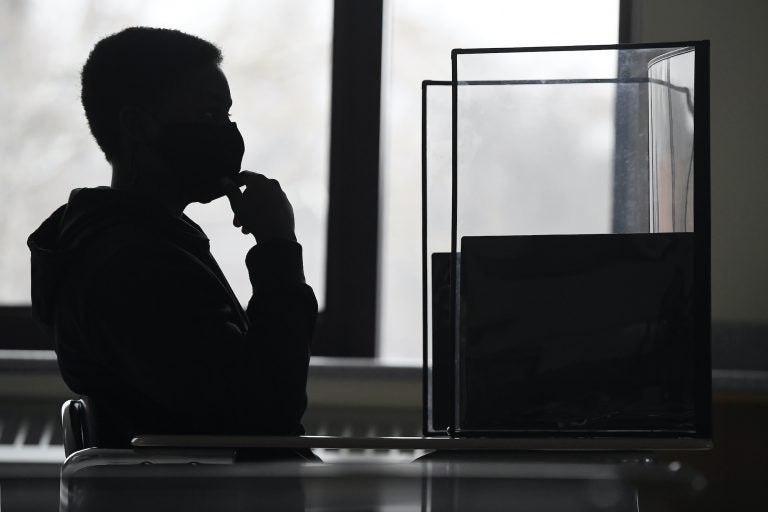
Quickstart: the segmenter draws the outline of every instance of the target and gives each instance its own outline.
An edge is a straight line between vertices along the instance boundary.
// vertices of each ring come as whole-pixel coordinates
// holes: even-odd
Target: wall
[[[768,273],[764,270],[768,260],[768,233],[766,222],[768,215],[768,124],[765,117],[768,112],[768,33],[765,26],[768,15],[768,2],[755,0],[631,0],[629,42],[659,42],[709,39],[711,43],[711,146],[712,168],[712,301],[714,321],[760,323],[768,323]]]
[[[757,0],[632,0],[629,42],[652,42],[709,39],[711,43],[711,118],[712,196],[712,301],[714,321],[768,325],[768,273],[763,269],[768,260],[768,199],[768,124],[765,117],[768,112],[768,34],[764,28],[768,16],[768,4]],[[713,408],[714,450],[700,453],[669,453],[665,457],[679,459],[703,472],[710,482],[700,501],[700,510],[748,509],[765,500],[768,494],[763,483],[768,476],[768,464],[760,454],[765,454],[765,430],[768,419],[768,394],[740,392],[715,394]],[[759,344],[751,343],[743,346],[753,351]]]

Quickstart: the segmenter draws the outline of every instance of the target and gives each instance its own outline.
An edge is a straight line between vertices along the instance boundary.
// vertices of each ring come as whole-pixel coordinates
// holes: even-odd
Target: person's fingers
[[[268,178],[261,174],[250,171],[242,171],[232,178],[234,182],[241,186],[256,186],[268,180]]]
[[[240,192],[238,184],[234,180],[230,178],[222,178],[219,182],[220,186],[228,197],[233,195],[237,196]]]
[[[223,178],[220,183],[229,201],[234,212],[238,211],[242,202],[242,193],[239,188],[237,184],[231,179],[227,178]]]

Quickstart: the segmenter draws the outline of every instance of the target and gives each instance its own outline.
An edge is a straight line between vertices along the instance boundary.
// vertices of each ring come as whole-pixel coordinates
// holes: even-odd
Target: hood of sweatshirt
[[[107,254],[110,248],[95,242],[126,225],[135,225],[152,232],[161,232],[166,239],[184,246],[205,251],[209,251],[209,242],[202,229],[185,215],[180,218],[175,217],[161,205],[129,192],[108,187],[74,189],[71,193],[68,202],[57,209],[29,236],[27,243],[31,253],[31,294],[33,315],[49,331],[53,326],[53,311],[57,292],[64,279],[73,272],[80,272],[91,263],[96,263]]]

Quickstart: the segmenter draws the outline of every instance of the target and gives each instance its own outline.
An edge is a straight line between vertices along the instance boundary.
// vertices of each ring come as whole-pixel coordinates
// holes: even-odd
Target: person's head
[[[102,39],[92,50],[82,70],[82,102],[92,134],[116,172],[131,173],[131,179],[154,182],[161,190],[175,187],[179,196],[188,201],[206,202],[223,195],[217,184],[221,177],[233,175],[239,171],[243,153],[243,141],[235,125],[229,121],[230,93],[227,81],[219,66],[222,60],[221,52],[216,46],[202,39],[176,30],[142,27],[132,27]]]

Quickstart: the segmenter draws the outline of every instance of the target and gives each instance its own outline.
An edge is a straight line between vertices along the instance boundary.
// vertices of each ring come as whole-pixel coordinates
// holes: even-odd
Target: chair
[[[117,456],[159,462],[170,460],[188,459],[195,462],[226,460],[230,463],[234,461],[260,461],[281,458],[318,462],[322,461],[305,446],[292,447],[290,443],[299,437],[282,437],[282,444],[265,444],[254,446],[229,446],[223,441],[221,446],[210,446],[191,444],[187,445],[186,436],[143,436],[146,440],[151,441],[156,438],[162,438],[165,444],[150,446],[136,445],[140,448],[127,446],[123,448],[106,448],[98,425],[96,408],[92,400],[85,396],[79,398],[65,401],[62,407],[62,421],[65,455],[69,460],[71,454],[87,449],[80,457],[73,457],[71,466],[79,466],[74,461],[85,460],[89,461],[95,457],[107,460]],[[213,439],[220,437],[226,441],[227,436],[214,436]]]
[[[62,405],[62,422],[65,454],[67,457],[75,452],[86,448],[97,447],[98,431],[94,415],[92,402],[83,395],[80,399],[68,400]]]

